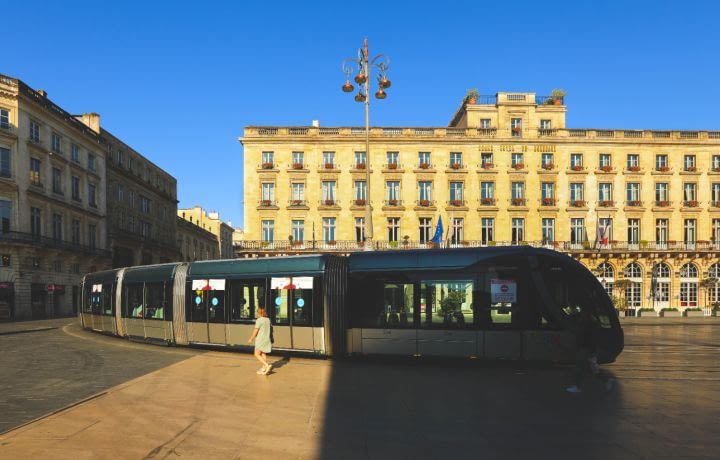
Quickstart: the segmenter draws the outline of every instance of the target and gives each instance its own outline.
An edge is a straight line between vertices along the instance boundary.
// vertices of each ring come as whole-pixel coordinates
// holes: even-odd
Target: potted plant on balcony
[[[407,247],[409,244],[409,235],[404,235],[403,237],[403,241],[402,243],[404,247]]]
[[[304,167],[303,163],[293,163],[293,166],[292,166],[294,170],[302,170]]]
[[[648,245],[648,241],[646,240],[640,240],[640,245],[641,249],[647,249]]]
[[[523,198],[513,198],[512,201],[513,206],[523,206],[525,203],[525,199]]]
[[[669,201],[667,200],[660,200],[657,202],[657,206],[660,207],[668,207],[669,205]]]
[[[261,200],[261,206],[263,207],[267,207],[271,206],[272,202],[271,200]]]
[[[457,199],[455,200],[451,200],[451,205],[457,207],[462,206],[462,200],[457,200]]]
[[[585,168],[581,165],[573,165],[572,167],[571,165],[571,170],[574,171],[583,171],[584,169]]]
[[[451,163],[450,168],[451,166],[451,169],[457,170],[461,168],[461,164],[459,163]]]
[[[554,105],[562,105],[563,101],[564,96],[565,97],[566,93],[564,90],[560,89],[553,89],[551,92],[551,97],[550,99]]]
[[[686,171],[689,172],[697,172],[697,167],[695,166],[688,166],[687,168],[686,166]]]
[[[388,201],[388,205],[391,206],[397,206],[398,204],[398,200],[396,199],[389,199]]]
[[[584,250],[588,250],[592,249],[592,247],[589,241],[584,241],[582,244]]]
[[[668,167],[670,166],[661,166],[657,168],[657,171],[662,172],[668,172],[670,168]]]
[[[466,247],[470,245],[469,241],[465,240],[460,241],[461,245]]]
[[[389,243],[389,247],[394,249],[398,247],[398,241],[390,241]]]
[[[524,163],[517,163],[513,165],[513,167],[515,170],[519,170],[524,169],[525,166]]]
[[[542,169],[547,170],[553,170],[554,168],[554,164],[552,163],[546,163],[542,165]]]
[[[479,93],[477,89],[473,88],[467,91],[466,95],[465,100],[468,105],[474,105],[476,104],[480,94]]]
[[[262,169],[273,169],[273,165],[274,166],[272,162],[265,162],[267,163],[262,163]]]
[[[430,205],[430,201],[428,200],[419,200],[419,206],[424,207],[428,207]]]
[[[494,204],[494,199],[492,198],[487,198],[487,197],[481,199],[481,204],[486,205],[490,205]]]
[[[551,206],[555,204],[555,202],[554,198],[551,198],[547,197],[542,199],[542,204],[545,206]]]
[[[335,167],[334,163],[325,163],[324,165],[324,169],[326,169],[330,170],[335,168]]]
[[[583,200],[573,200],[570,204],[574,207],[581,207],[585,206],[585,201]]]
[[[641,201],[637,200],[631,200],[628,202],[628,206],[634,207],[638,207],[641,206]]]
[[[483,162],[482,164],[482,168],[485,169],[492,169],[494,166],[495,165],[491,162]]]
[[[366,169],[366,164],[364,163],[357,163],[356,165],[356,169],[362,170]]]
[[[672,307],[665,307],[660,310],[660,312],[661,316],[666,317],[678,317],[682,316],[680,310],[679,312],[678,308]]]
[[[354,202],[356,206],[365,206],[366,204],[366,200],[364,199],[356,199]]]
[[[324,200],[324,205],[327,206],[333,206],[335,204],[335,200],[331,199],[328,199]]]
[[[711,168],[713,172],[720,172],[720,166],[716,166]]]
[[[419,168],[422,169],[428,169],[430,168],[430,164],[428,163],[420,163]]]
[[[614,203],[613,201],[609,200],[604,200],[599,203],[601,207],[612,207]]]
[[[387,168],[391,170],[395,170],[398,169],[398,164],[396,163],[389,163],[387,166]]]
[[[629,166],[628,169],[628,171],[633,172],[639,172],[641,170],[640,166]]]
[[[336,245],[336,241],[334,240],[329,240],[325,243],[330,246],[334,246]]]
[[[514,133],[520,133],[522,130],[523,129],[519,126],[514,126],[516,127],[511,127],[511,131]]]
[[[696,200],[690,200],[686,201],[686,207],[691,207],[693,208],[698,206],[698,201]]]
[[[605,165],[600,168],[601,170],[602,171],[607,173],[612,172],[613,168],[611,165]]]

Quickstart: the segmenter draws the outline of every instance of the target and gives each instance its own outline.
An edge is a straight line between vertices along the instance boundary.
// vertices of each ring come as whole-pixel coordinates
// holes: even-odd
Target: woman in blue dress
[[[263,365],[263,367],[257,371],[257,374],[268,374],[272,368],[272,364],[267,361],[267,354],[271,352],[272,348],[271,335],[271,324],[266,312],[266,309],[261,307],[257,309],[257,313],[258,317],[255,323],[255,326],[251,336],[248,341],[249,344],[255,343],[254,355]]]

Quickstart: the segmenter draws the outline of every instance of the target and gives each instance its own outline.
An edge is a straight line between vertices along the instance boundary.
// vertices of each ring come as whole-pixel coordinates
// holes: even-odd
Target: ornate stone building
[[[80,282],[85,272],[109,268],[110,254],[106,247],[105,148],[100,136],[50,100],[45,92],[34,90],[18,79],[0,75],[0,320],[44,317],[71,314],[78,303]]]
[[[188,262],[203,260],[211,260],[218,259],[219,251],[219,244],[217,236],[208,230],[202,227],[196,222],[192,222],[188,219],[176,216],[177,224],[177,246],[180,248],[181,256],[180,260]]]
[[[368,204],[372,206],[373,244],[376,249],[428,247],[441,217],[444,229],[442,246],[482,246],[524,244],[544,246],[569,253],[595,271],[612,294],[626,301],[631,308],[705,307],[720,300],[717,279],[720,275],[720,131],[686,131],[567,128],[565,124],[566,107],[563,98],[539,97],[532,93],[499,93],[472,104],[465,100],[447,127],[372,127],[370,155],[365,152],[365,128],[300,126],[247,126],[241,139],[244,149],[245,237],[240,250],[257,254],[279,254],[318,250],[347,252],[363,247]],[[365,183],[368,169],[371,183]]]
[[[217,237],[218,247],[217,256],[212,258],[230,259],[234,257],[233,244],[233,234],[234,230],[232,226],[220,220],[219,213],[214,211],[207,213],[201,206],[196,206],[192,208],[178,209],[178,216],[200,226],[209,231]]]

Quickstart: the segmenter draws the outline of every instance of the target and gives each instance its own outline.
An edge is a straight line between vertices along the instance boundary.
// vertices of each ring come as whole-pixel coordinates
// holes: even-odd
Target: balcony
[[[416,207],[421,208],[435,208],[435,202],[436,201],[432,200],[422,199],[424,200],[417,200],[416,203]]]
[[[91,256],[100,257],[110,257],[111,252],[107,250],[95,247],[77,244],[67,241],[28,233],[11,231],[0,233],[0,243],[7,244],[28,244],[37,247],[42,247],[50,249],[55,249],[64,250],[77,253],[81,252]]]
[[[258,205],[257,208],[260,209],[278,209],[276,201],[273,199],[262,199],[258,201]]]
[[[331,172],[335,173],[339,172],[339,167],[336,163],[332,162],[334,163],[321,163],[318,167],[318,172]]]
[[[555,167],[554,163],[545,163],[541,165],[541,170],[550,172],[555,170]]]
[[[399,172],[399,173],[403,172],[402,166],[399,163],[395,162],[391,162],[393,163],[388,163],[383,165],[383,172],[388,173]]]
[[[556,206],[556,200],[555,198],[545,197],[541,199],[541,206],[549,207],[553,207]]]
[[[496,137],[497,133],[497,128],[478,128],[477,130],[478,136],[483,137],[487,137],[492,138]]]
[[[485,197],[480,199],[480,205],[483,206],[495,206],[496,204],[496,199],[494,198]]]
[[[461,199],[452,199],[447,202],[447,206],[453,208],[465,208],[466,206],[466,201]]]
[[[391,208],[401,208],[402,206],[402,200],[396,199],[388,199],[384,200],[384,207]]]
[[[304,163],[293,163],[290,168],[290,171],[303,172],[308,172],[308,171],[305,167]]]
[[[511,165],[509,172],[523,172],[523,171],[525,168],[525,164],[523,163],[516,163]]]
[[[339,209],[339,204],[337,200],[331,199],[322,199],[324,200],[319,200],[318,207],[319,205],[319,209]]]
[[[449,163],[447,166],[446,172],[450,173],[455,172],[459,173],[463,173],[467,172],[466,169],[466,165],[462,163]]]
[[[615,206],[615,202],[612,200],[602,200],[598,202],[598,206],[600,207],[607,208],[612,208]]]
[[[683,207],[688,208],[696,208],[699,206],[699,202],[696,200],[687,200],[683,201]]]
[[[487,172],[493,171],[495,168],[494,163],[491,161],[483,161],[480,165],[481,171],[482,172],[486,171]]]
[[[276,170],[276,165],[272,162],[266,162],[259,165],[258,164],[257,170],[259,171],[274,172],[278,172],[277,168]]]
[[[308,207],[306,200],[302,199],[295,199],[293,200],[289,200],[288,203],[288,208],[295,209],[307,209]]]
[[[435,167],[433,164],[429,163],[419,163],[414,171],[416,173],[434,173],[435,171]]]
[[[587,204],[588,203],[584,200],[570,200],[568,203],[569,206],[575,208],[585,208]]]
[[[598,170],[597,173],[602,174],[609,174],[614,172],[614,167],[610,165],[601,165]]]
[[[527,203],[527,199],[525,198],[512,198],[511,201],[511,206],[516,207],[525,207]]]
[[[538,129],[538,137],[556,137],[559,130],[557,129],[544,129],[540,128],[542,129]]]
[[[643,206],[643,202],[639,200],[629,200],[625,202],[626,207],[640,208]]]
[[[672,203],[671,201],[667,200],[657,200],[654,202],[655,206],[655,207],[662,208],[667,208],[671,207]]]

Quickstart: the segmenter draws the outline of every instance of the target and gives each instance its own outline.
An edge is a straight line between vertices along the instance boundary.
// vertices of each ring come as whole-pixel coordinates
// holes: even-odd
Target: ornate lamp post
[[[355,88],[350,82],[351,74],[356,73],[354,80],[359,86],[358,91],[354,98],[356,102],[364,102],[365,112],[365,150],[366,162],[365,166],[366,180],[366,198],[365,202],[366,214],[365,230],[366,249],[371,251],[373,234],[372,213],[370,189],[370,151],[369,120],[370,89],[371,73],[373,67],[380,71],[377,77],[378,89],[375,94],[376,99],[384,99],[388,96],[384,90],[392,85],[386,74],[389,68],[390,58],[381,54],[369,59],[368,41],[366,37],[362,48],[359,49],[357,58],[346,58],[342,64],[342,71],[347,75],[346,83],[342,86],[342,90],[347,93],[353,92]]]

